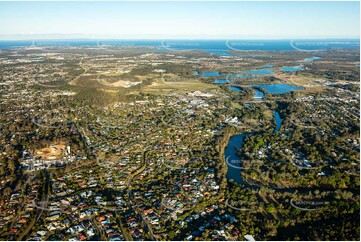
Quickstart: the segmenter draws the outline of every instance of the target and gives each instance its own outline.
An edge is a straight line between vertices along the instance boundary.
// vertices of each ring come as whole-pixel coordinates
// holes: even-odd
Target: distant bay
[[[0,40],[0,49],[6,49],[22,47],[29,47],[33,46],[40,47],[60,46],[79,47],[153,47],[161,51],[194,50],[203,51],[217,55],[230,56],[232,51],[263,50],[302,50],[306,51],[319,50],[325,50],[335,48],[339,48],[356,49],[360,48],[359,40],[355,39],[321,40],[99,40],[87,39],[65,40],[59,39],[61,40]]]

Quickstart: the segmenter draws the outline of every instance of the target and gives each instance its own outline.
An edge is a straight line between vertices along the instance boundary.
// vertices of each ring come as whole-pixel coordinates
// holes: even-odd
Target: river
[[[239,160],[240,160],[237,154],[236,155],[237,150],[242,148],[244,138],[249,135],[247,134],[236,134],[238,135],[233,135],[230,139],[224,153],[225,158],[228,168],[226,176],[227,180],[234,179],[232,180],[239,184],[245,185],[245,183],[240,175],[240,168],[236,168],[233,166],[240,166]]]
[[[276,111],[274,111],[274,115],[276,123],[276,127],[274,131],[274,133],[277,133],[279,130],[282,124],[282,119],[280,117],[279,113]]]
[[[242,169],[239,167],[241,167],[240,160],[239,156],[237,154],[237,150],[241,149],[243,146],[243,142],[245,137],[246,137],[251,134],[249,133],[244,133],[240,134],[237,134],[232,136],[229,141],[227,146],[225,149],[224,153],[224,157],[228,167],[226,177],[229,181],[231,179],[235,182],[246,187],[252,188],[257,186],[252,186],[244,182],[241,176]],[[274,130],[274,134],[278,132],[282,124],[282,120],[278,112],[274,110],[274,117],[276,122],[276,126]]]

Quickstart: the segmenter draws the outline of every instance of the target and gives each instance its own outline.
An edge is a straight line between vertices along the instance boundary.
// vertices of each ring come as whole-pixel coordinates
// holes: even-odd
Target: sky
[[[301,39],[320,38],[360,38],[360,2],[353,2],[0,2],[0,39],[72,38],[105,38],[140,39],[185,38],[209,39],[216,38],[253,39],[288,39],[297,38]]]

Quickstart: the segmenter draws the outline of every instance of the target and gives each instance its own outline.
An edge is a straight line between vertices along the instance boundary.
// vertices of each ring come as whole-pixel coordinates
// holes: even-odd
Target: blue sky
[[[231,38],[260,39],[295,38],[359,38],[360,34],[360,9],[359,2],[0,2],[0,39],[48,37],[48,38],[57,37],[132,38]]]

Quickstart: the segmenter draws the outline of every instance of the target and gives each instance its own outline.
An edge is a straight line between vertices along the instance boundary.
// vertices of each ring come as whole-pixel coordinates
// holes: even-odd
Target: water
[[[240,92],[243,90],[239,87],[232,86],[228,86],[229,89],[233,91]]]
[[[205,50],[206,52],[217,55],[224,56],[234,56],[234,55],[227,52],[229,50],[218,50],[209,49]]]
[[[256,78],[256,77],[255,75],[251,75],[247,73],[247,71],[245,72],[248,74],[231,74],[227,76],[229,80],[230,79],[233,78],[231,79],[237,78],[241,79],[252,78]]]
[[[228,80],[222,79],[217,79],[212,83],[215,84],[225,84],[229,83]]]
[[[202,75],[202,77],[218,77],[222,75],[218,72],[204,72]]]
[[[281,119],[279,114],[276,110],[274,113],[275,120],[276,122],[276,126],[274,132],[275,133],[277,133],[279,130],[282,124],[282,119]]]
[[[237,155],[236,151],[242,148],[243,144],[244,138],[250,134],[244,133],[242,134],[233,135],[230,139],[227,146],[224,151],[224,158],[227,164],[227,172],[226,176],[227,180],[231,179],[238,184],[250,189],[254,190],[258,190],[262,188],[257,185],[251,185],[243,180],[241,174],[242,170],[236,167],[240,167],[240,159]],[[313,192],[314,190],[307,188],[302,187],[294,188],[279,188],[271,187],[276,192],[284,192],[293,193],[296,191],[301,194],[310,194],[311,190]],[[321,191],[331,191],[326,188]],[[231,164],[232,166],[228,165]]]
[[[275,73],[270,69],[266,68],[262,68],[264,69],[260,69],[247,71],[247,74],[254,75],[270,75]]]
[[[269,68],[274,67],[274,64],[267,64],[262,67],[263,68]]]
[[[299,49],[304,50],[325,50],[335,48],[360,49],[360,44],[358,39],[344,39],[304,40],[297,40],[293,41],[289,40],[129,40],[123,39],[113,40],[79,39],[55,39],[53,40],[11,40],[0,41],[0,49],[5,49],[17,47],[44,46],[70,46],[74,47],[78,46],[101,47],[106,47],[110,46],[117,47],[125,47],[129,46],[140,47],[153,47],[161,51],[184,50],[199,50],[215,54],[228,56],[233,55],[228,51],[255,50],[295,50]]]
[[[255,86],[263,89],[267,91],[268,93],[273,94],[281,94],[288,93],[291,91],[301,90],[303,89],[299,87],[286,84],[253,84],[249,86]]]
[[[17,47],[47,47],[58,46],[63,47],[67,46],[72,47],[133,47],[153,47],[157,48],[161,46],[161,41],[157,40],[106,40],[84,39],[54,39],[52,40],[6,40],[0,41],[0,49],[7,49]]]
[[[227,179],[233,179],[236,183],[241,184],[245,184],[240,175],[241,170],[231,166],[229,164],[231,164],[234,166],[240,166],[239,160],[240,160],[236,153],[236,149],[240,149],[243,145],[243,141],[247,134],[238,134],[231,137],[225,150],[224,153],[225,160],[229,163],[227,164],[228,168],[226,176]]]
[[[254,94],[253,99],[256,100],[263,100],[264,96],[264,94],[261,90],[260,92],[259,90],[254,88],[253,91],[254,89]]]
[[[249,78],[256,78],[258,74],[259,75],[270,75],[275,73],[270,69],[268,68],[261,68],[263,69],[248,70],[244,70],[240,72],[245,74],[234,74],[228,75],[228,78],[238,78],[242,79]]]
[[[268,68],[260,68],[262,69],[246,70],[241,70],[239,74],[231,74],[227,76],[229,79],[232,78],[246,79],[247,78],[257,78],[258,75],[271,75],[275,73],[270,69]],[[267,67],[271,67],[274,65],[272,64],[268,64],[264,66]]]
[[[298,71],[303,70],[303,66],[296,66],[292,67],[282,67],[281,70],[285,72],[294,72]]]
[[[280,94],[289,93],[290,91],[301,90],[303,89],[299,87],[286,84],[251,84],[248,86],[254,87],[258,87],[263,89],[266,91],[271,94]],[[262,100],[264,97],[264,93],[261,91],[255,88],[253,88],[254,94],[253,99],[256,100]],[[230,86],[229,85],[229,89],[237,92],[241,92],[242,90],[240,87]],[[229,82],[226,80],[221,80],[217,79],[212,83],[219,84],[225,84]]]
[[[304,62],[311,62],[318,59],[321,59],[321,57],[317,56],[314,57],[306,58],[305,57]]]
[[[199,75],[199,72],[197,71],[193,71],[193,75],[196,75],[194,76]]]
[[[243,141],[245,137],[249,135],[250,134],[238,134],[231,137],[226,148],[224,152],[224,156],[227,163],[227,168],[228,166],[226,177],[229,181],[229,179],[233,179],[237,184],[241,184],[246,186],[250,186],[244,182],[241,176],[241,169],[235,167],[240,167],[240,160],[236,152],[238,150],[242,148],[243,146]],[[274,115],[276,122],[276,126],[274,132],[274,134],[278,132],[282,124],[282,120],[280,117],[279,113],[275,110]],[[250,107],[248,103],[248,106],[246,103],[246,106]]]

